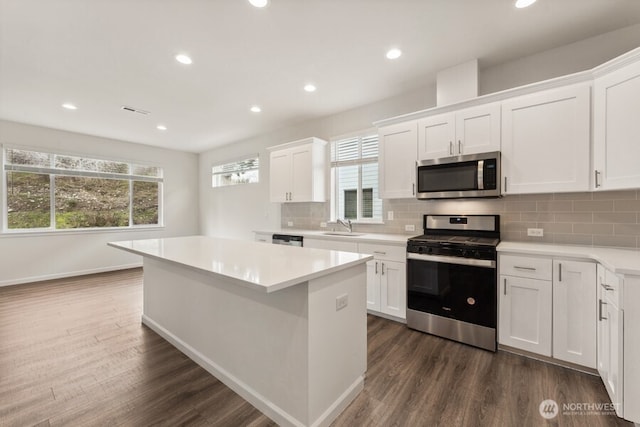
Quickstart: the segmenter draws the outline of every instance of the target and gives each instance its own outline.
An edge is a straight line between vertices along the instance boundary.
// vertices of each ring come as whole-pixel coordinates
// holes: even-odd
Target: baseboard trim
[[[210,359],[186,343],[152,319],[143,314],[142,322],[207,371],[279,425],[286,426],[305,427],[304,423],[291,415],[240,380]],[[314,427],[328,426],[352,401],[364,387],[364,376],[361,376],[316,420],[310,425]]]
[[[498,350],[499,350],[526,357],[532,359],[555,365],[596,376],[599,376],[598,370],[580,365],[541,355],[524,350],[519,349],[498,343]]]
[[[33,276],[17,279],[12,279],[0,281],[0,287],[18,285],[28,283],[38,282],[64,278],[114,271],[123,270],[142,267],[142,262],[138,262],[136,263],[105,267],[67,272],[52,274],[37,276]]]

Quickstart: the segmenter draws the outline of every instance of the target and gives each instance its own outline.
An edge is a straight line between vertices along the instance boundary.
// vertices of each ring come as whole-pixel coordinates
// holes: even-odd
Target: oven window
[[[451,164],[424,166],[418,168],[418,192],[460,191],[477,189],[477,161],[464,162]]]
[[[496,324],[497,298],[497,282],[496,269],[490,268],[409,259],[407,272],[408,304],[409,309],[420,311],[493,328]]]

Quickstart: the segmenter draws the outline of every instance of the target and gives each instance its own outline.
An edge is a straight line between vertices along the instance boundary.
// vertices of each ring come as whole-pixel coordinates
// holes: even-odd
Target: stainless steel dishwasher
[[[277,234],[273,234],[272,239],[272,244],[277,244],[302,247],[303,245],[303,236],[293,235]]]

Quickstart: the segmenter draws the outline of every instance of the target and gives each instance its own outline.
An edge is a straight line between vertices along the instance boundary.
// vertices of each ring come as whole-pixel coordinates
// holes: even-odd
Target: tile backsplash
[[[440,214],[500,214],[502,241],[526,241],[589,246],[600,246],[624,248],[640,248],[640,190],[621,191],[522,195],[512,195],[497,199],[419,201],[415,199],[402,199],[384,200],[383,205],[384,224],[354,224],[354,231],[417,235],[422,233],[422,216],[427,213]],[[282,228],[321,229],[320,223],[330,221],[330,203],[292,203],[281,205]],[[527,228],[543,228],[544,237],[527,237]],[[414,225],[416,231],[405,232],[405,225]],[[328,224],[328,228],[342,229],[338,224]],[[389,211],[393,211],[393,220],[387,220]],[[293,223],[293,227],[288,226],[289,221]]]

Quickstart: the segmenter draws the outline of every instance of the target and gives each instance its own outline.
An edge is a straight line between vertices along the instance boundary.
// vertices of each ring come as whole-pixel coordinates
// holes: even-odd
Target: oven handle
[[[418,254],[412,253],[408,253],[407,258],[409,259],[425,261],[440,262],[452,264],[465,265],[489,268],[496,269],[496,261],[490,260],[481,260],[469,258],[455,257],[451,256],[431,255]]]

